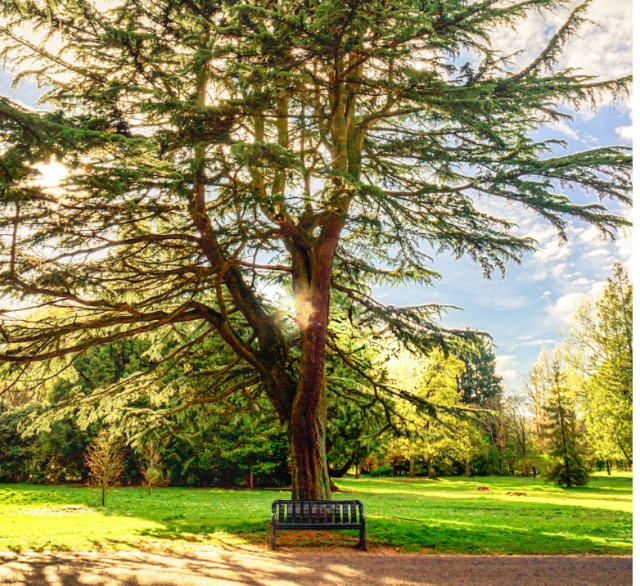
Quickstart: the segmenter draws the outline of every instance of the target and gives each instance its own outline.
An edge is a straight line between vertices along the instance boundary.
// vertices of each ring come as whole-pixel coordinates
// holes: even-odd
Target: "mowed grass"
[[[402,551],[430,553],[515,554],[632,554],[632,474],[619,473],[611,477],[598,475],[585,487],[563,490],[541,480],[495,477],[476,478],[445,478],[438,480],[400,478],[378,479],[340,479],[338,484],[344,491],[333,498],[356,498],[363,501],[367,518],[367,535],[371,550],[392,547]],[[150,496],[141,488],[114,488],[108,496],[106,509],[100,508],[98,491],[85,487],[21,485],[0,485],[0,550],[81,550],[104,548],[190,547],[190,543],[213,544],[268,544],[271,503],[276,498],[289,498],[289,492],[176,488],[155,489]],[[277,539],[284,547],[352,545],[358,541],[355,532],[284,532]],[[508,496],[507,491],[527,492],[527,496]],[[477,492],[479,485],[489,486],[491,492]],[[70,505],[84,507],[80,509],[63,509]]]

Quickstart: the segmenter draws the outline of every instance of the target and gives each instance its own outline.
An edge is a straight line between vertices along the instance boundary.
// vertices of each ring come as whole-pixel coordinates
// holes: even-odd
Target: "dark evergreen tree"
[[[465,372],[458,379],[459,389],[463,392],[462,401],[468,404],[474,403],[483,406],[489,400],[500,396],[502,392],[502,377],[496,374],[496,357],[490,342],[484,338],[477,336],[463,342],[453,353],[465,363]]]
[[[338,478],[344,476],[353,465],[357,466],[364,462],[371,452],[380,449],[389,435],[384,433],[388,428],[383,410],[379,405],[375,405],[371,398],[367,401],[365,397],[361,397],[360,401],[346,400],[342,397],[334,397],[331,392],[328,409],[327,450],[330,477]]]
[[[588,472],[582,454],[584,447],[580,439],[579,423],[577,419],[575,389],[572,389],[567,379],[567,370],[563,366],[557,350],[553,355],[549,355],[546,373],[547,391],[545,404],[543,408],[547,418],[543,428],[548,441],[547,446],[547,454],[551,459],[551,465],[546,474],[546,479],[555,482],[559,485],[568,488],[584,485],[588,482]]]
[[[20,425],[27,419],[29,408],[19,408],[7,409],[0,405],[0,446],[0,482],[23,482],[29,480],[29,473],[28,468],[25,464],[29,459],[29,443],[22,438],[19,429]]]
[[[290,486],[291,478],[288,454],[288,435],[281,430],[271,406],[265,397],[251,398],[240,395],[224,402],[207,405],[195,406],[163,421],[162,426],[156,430],[155,436],[172,484],[176,485],[219,486],[228,488],[236,486],[252,487]]]
[[[576,219],[595,226],[608,236],[627,222],[600,203],[573,202],[570,188],[629,204],[631,156],[623,147],[600,147],[571,154],[558,153],[563,141],[533,139],[536,128],[568,118],[564,108],[592,102],[599,93],[625,93],[629,78],[601,82],[573,70],[553,70],[562,46],[585,18],[586,3],[577,7],[541,54],[520,70],[490,46],[493,29],[515,24],[528,15],[571,5],[566,0],[441,0],[286,0],[245,3],[215,0],[123,0],[115,5],[76,0],[5,0],[0,7],[2,53],[20,73],[35,77],[45,90],[42,110],[33,111],[0,96],[0,294],[31,307],[54,306],[56,313],[12,313],[16,304],[4,307],[0,356],[7,377],[26,377],[34,386],[93,346],[191,328],[172,353],[127,383],[131,392],[199,371],[196,382],[173,385],[188,403],[262,388],[291,439],[294,498],[328,498],[330,493],[325,444],[327,421],[325,359],[329,353],[354,370],[361,368],[344,349],[351,341],[335,328],[339,320],[352,320],[354,327],[386,332],[414,350],[427,350],[461,333],[438,327],[439,306],[385,307],[370,296],[373,284],[432,283],[436,276],[423,243],[456,256],[469,255],[488,276],[533,248],[533,239],[516,234],[514,223],[476,208],[477,195],[525,208],[548,220],[564,240],[566,221]],[[34,185],[34,166],[54,155],[67,166],[71,174],[58,192]],[[275,307],[265,286],[280,283],[293,295],[293,311]],[[362,372],[378,399],[396,393],[381,379]],[[218,368],[190,369],[208,352],[219,352]],[[101,398],[126,386],[124,382],[93,393]]]

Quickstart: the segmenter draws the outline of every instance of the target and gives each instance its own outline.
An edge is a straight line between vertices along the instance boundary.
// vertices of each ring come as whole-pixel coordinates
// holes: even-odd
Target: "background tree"
[[[59,482],[79,479],[85,483],[88,479],[88,471],[85,460],[85,451],[95,433],[94,429],[80,429],[73,418],[65,416],[43,427],[36,433],[24,434],[33,424],[33,419],[39,414],[42,398],[32,398],[24,403],[20,402],[12,405],[7,401],[0,401],[0,469],[0,481],[9,482],[30,482],[34,483]]]
[[[548,393],[549,387],[547,379],[548,370],[547,366],[552,359],[549,355],[547,348],[542,348],[540,353],[536,362],[532,367],[524,382],[525,387],[528,398],[533,411],[532,416],[533,421],[534,435],[538,450],[545,454],[547,450],[547,437],[545,433],[545,426],[548,422],[547,413],[544,408],[548,401]]]
[[[490,342],[484,337],[476,336],[462,342],[454,352],[457,357],[465,363],[465,372],[459,377],[458,384],[463,393],[462,400],[466,405],[474,403],[485,407],[488,401],[502,394],[502,378],[496,374],[496,356]]]
[[[583,458],[585,447],[581,439],[582,431],[577,416],[577,399],[575,381],[571,379],[571,372],[566,360],[566,348],[560,347],[553,352],[542,354],[543,361],[538,363],[539,369],[546,392],[546,400],[543,408],[547,418],[543,430],[547,437],[547,453],[552,461],[546,473],[547,479],[567,488],[586,484],[588,480],[588,472]]]
[[[396,433],[400,423],[396,414],[397,395],[383,399],[370,381],[380,379],[378,372],[388,376],[389,339],[383,335],[377,342],[369,328],[357,330],[347,322],[338,327],[343,334],[339,345],[341,356],[328,355],[326,374],[328,397],[327,453],[330,477],[336,478],[345,475],[353,465],[358,476],[359,467],[372,452],[380,449],[392,433]]]
[[[617,262],[613,268],[613,276],[607,279],[604,291],[596,301],[584,303],[579,309],[572,323],[567,337],[572,365],[582,373],[581,384],[581,404],[585,414],[588,438],[596,456],[604,460],[625,460],[631,465],[633,452],[633,320],[632,284],[622,266]]]
[[[20,425],[27,419],[30,407],[15,407],[11,409],[1,404],[0,409],[0,440],[2,447],[0,451],[0,482],[24,482],[29,480],[28,466],[24,462],[29,459],[29,444],[21,435]]]
[[[162,452],[153,442],[149,442],[140,448],[141,472],[149,494],[150,495],[152,491],[152,487],[163,484],[165,479],[162,467]]]
[[[509,398],[505,407],[506,417],[506,423],[511,440],[516,448],[521,460],[521,469],[523,476],[527,476],[530,470],[531,458],[533,450],[533,433],[531,419],[528,408],[529,406],[523,396],[516,395]]]
[[[344,349],[347,339],[335,325],[344,319],[375,333],[385,330],[409,348],[428,351],[460,333],[438,327],[439,306],[394,307],[381,305],[371,295],[372,284],[432,283],[436,276],[422,246],[473,258],[488,276],[533,248],[533,239],[518,235],[514,223],[476,208],[477,195],[512,203],[547,219],[564,241],[566,221],[577,218],[609,235],[626,221],[598,203],[573,202],[565,186],[628,204],[630,156],[623,147],[601,147],[572,154],[556,153],[563,141],[532,139],[534,129],[569,118],[563,108],[591,103],[602,93],[621,94],[630,80],[597,81],[573,70],[553,70],[563,45],[585,18],[586,4],[577,7],[538,57],[519,69],[490,45],[495,27],[514,25],[529,14],[569,6],[564,0],[419,2],[404,0],[227,3],[215,1],[127,0],[112,6],[81,0],[5,0],[0,8],[2,52],[19,71],[17,79],[34,76],[44,89],[43,110],[33,111],[0,96],[1,294],[21,302],[3,311],[1,360],[7,367],[3,377],[26,377],[36,362],[46,362],[52,373],[62,369],[91,347],[128,339],[188,330],[171,355],[134,380],[139,389],[176,374],[215,350],[228,359],[192,385],[181,384],[185,405],[194,400],[190,388],[209,389],[210,398],[261,387],[292,442],[293,498],[326,499],[330,493],[326,454],[327,402],[325,359],[329,353],[359,371]],[[71,175],[57,193],[34,185],[34,166],[54,155],[67,166]],[[292,294],[291,310],[272,304],[266,286],[278,284]],[[378,398],[395,396],[384,380],[362,372]],[[54,306],[59,312],[45,319],[25,314],[24,307]],[[124,383],[95,392],[96,397],[125,388]],[[23,31],[35,31],[36,40],[25,37]]]
[[[338,478],[344,476],[352,467],[356,467],[369,456],[371,452],[379,449],[384,444],[385,438],[381,437],[388,428],[383,410],[378,406],[371,406],[373,398],[366,402],[362,396],[360,401],[330,399],[328,411],[329,424],[327,434],[327,453],[329,464],[329,473],[332,478]]]
[[[391,440],[388,450],[392,457],[401,457],[408,461],[410,477],[416,475],[417,463],[425,463],[429,477],[436,478],[436,466],[445,467],[457,462],[468,463],[473,457],[474,448],[481,444],[479,432],[471,421],[460,416],[462,392],[458,389],[458,380],[464,369],[464,363],[452,355],[446,356],[439,350],[435,350],[430,355],[423,373],[416,386],[415,394],[418,399],[422,399],[436,407],[428,411],[423,410],[419,401],[414,404],[403,404],[399,409],[404,421],[403,427],[404,435]]]
[[[485,458],[477,458],[474,465],[478,474],[502,474],[512,471],[511,461],[515,459],[511,457],[511,445],[509,438],[508,418],[505,412],[502,396],[498,395],[486,401],[484,407],[492,412],[481,415],[481,424],[480,429],[487,446]]]
[[[87,465],[90,470],[92,483],[100,489],[101,493],[101,502],[103,508],[105,505],[105,499],[108,488],[117,484],[124,471],[125,464],[121,445],[108,430],[103,430],[96,437],[87,452],[86,459]]]

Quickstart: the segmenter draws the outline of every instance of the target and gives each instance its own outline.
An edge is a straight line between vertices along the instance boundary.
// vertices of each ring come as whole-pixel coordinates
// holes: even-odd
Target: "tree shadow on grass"
[[[545,518],[546,526],[527,526],[523,519],[517,516],[497,522],[489,523],[481,516],[459,515],[464,520],[439,519],[436,512],[430,520],[384,516],[367,519],[367,540],[370,549],[393,548],[408,552],[428,551],[435,553],[491,554],[631,554],[632,542],[630,533],[631,521],[622,527],[628,535],[620,537],[598,535],[595,531],[587,533],[575,519],[570,527],[563,523],[566,513],[566,506],[560,511],[549,510],[545,505],[536,506],[529,503],[529,513],[532,518]],[[270,531],[269,522],[246,524],[191,525],[187,520],[179,525],[170,525],[140,531],[140,536],[147,539],[176,542],[230,544],[242,542],[257,546],[268,547]],[[278,534],[278,546],[283,549],[351,547],[358,542],[357,531],[283,531]]]
[[[36,554],[22,555],[0,554],[0,583],[7,584],[37,586],[104,584],[115,586],[173,586],[193,584],[200,586],[289,586],[355,585],[382,586],[392,583],[401,586],[429,585],[446,586],[472,585],[481,586],[516,586],[543,583],[547,586],[578,584],[585,586],[620,586],[630,584],[632,577],[632,563],[630,558],[564,557],[539,558],[521,557],[482,557],[398,556],[325,552],[317,552],[312,554],[209,550],[200,554],[164,555],[127,552],[64,554]]]
[[[447,500],[440,495],[399,493],[391,500],[374,493],[360,492],[354,496],[364,502],[367,515],[367,534],[369,546],[373,551],[385,548],[442,553],[566,554],[570,553],[631,554],[631,513],[602,509],[588,509],[569,503],[545,503],[518,497],[511,501],[499,495]],[[120,518],[129,522],[127,531],[106,536],[87,535],[88,548],[140,547],[180,544],[238,545],[244,543],[267,548],[269,539],[270,501],[278,495],[262,495],[248,492],[232,495],[218,491],[191,491],[176,489],[164,489],[159,500],[139,496],[133,489],[123,489],[112,501],[112,510],[101,513],[110,516],[114,527],[121,526]],[[358,540],[355,532],[292,532],[279,533],[278,542],[284,549],[290,548],[350,548]],[[59,551],[69,547],[59,535],[55,542],[38,543],[34,537],[32,549]],[[88,504],[90,493],[73,492],[75,504]],[[145,522],[146,528],[130,524],[137,519]],[[39,494],[37,500],[45,500],[45,494]],[[64,501],[58,497],[56,505]]]

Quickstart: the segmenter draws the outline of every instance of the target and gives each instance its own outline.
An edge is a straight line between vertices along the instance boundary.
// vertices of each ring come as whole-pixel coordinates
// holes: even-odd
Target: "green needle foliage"
[[[571,363],[583,374],[580,387],[580,396],[585,417],[589,441],[596,455],[603,460],[625,460],[631,465],[633,458],[633,287],[626,272],[619,263],[615,263],[612,276],[606,280],[606,286],[602,294],[596,301],[586,302],[579,308],[569,330],[568,339]]]
[[[556,482],[560,486],[568,488],[587,484],[589,476],[584,459],[586,448],[583,440],[584,426],[580,424],[577,414],[577,382],[576,377],[567,364],[567,349],[562,346],[549,353],[543,352],[539,358],[537,365],[540,383],[545,391],[545,401],[542,408],[547,420],[542,426],[547,442],[547,452],[551,460],[551,465],[547,472],[546,479]]]
[[[453,351],[456,356],[465,363],[465,372],[458,378],[458,385],[463,394],[462,403],[474,403],[483,406],[498,398],[502,391],[502,378],[496,374],[496,356],[491,344],[487,339],[479,336],[466,341]]]
[[[153,361],[147,372],[97,391],[101,399],[123,390],[161,389],[169,376],[187,404],[210,402],[248,390],[264,392],[291,436],[294,497],[327,498],[330,492],[325,450],[327,422],[325,359],[330,354],[363,379],[378,402],[395,393],[380,376],[349,356],[342,345],[353,341],[336,325],[347,321],[364,337],[385,331],[411,349],[428,350],[462,333],[438,327],[441,306],[387,307],[371,297],[371,286],[379,284],[432,283],[436,276],[423,246],[474,259],[487,276],[520,258],[536,244],[500,213],[500,205],[516,204],[552,223],[562,241],[570,219],[592,224],[609,236],[627,221],[607,209],[602,199],[629,204],[631,157],[625,148],[612,146],[561,155],[562,140],[534,140],[532,130],[570,117],[558,104],[575,108],[595,103],[600,94],[625,94],[629,78],[603,81],[555,66],[564,43],[585,19],[586,3],[576,8],[539,56],[520,69],[491,46],[491,34],[499,26],[513,26],[533,12],[550,12],[570,5],[565,0],[442,0],[285,0],[242,3],[231,0],[123,0],[117,3],[82,0],[5,0],[0,8],[1,51],[21,79],[34,76],[43,89],[42,108],[32,111],[0,95],[0,288],[5,304],[0,355],[9,376],[28,386],[40,386],[90,348],[137,336],[152,345],[165,344],[169,332],[176,333],[171,353]],[[55,156],[71,173],[58,191],[35,184],[34,165]],[[291,312],[273,304],[273,286],[280,286],[294,297]],[[599,200],[581,204],[569,196],[571,190],[591,192]],[[480,197],[495,203],[496,216],[477,205]],[[11,311],[18,306],[35,308],[32,314]]]

